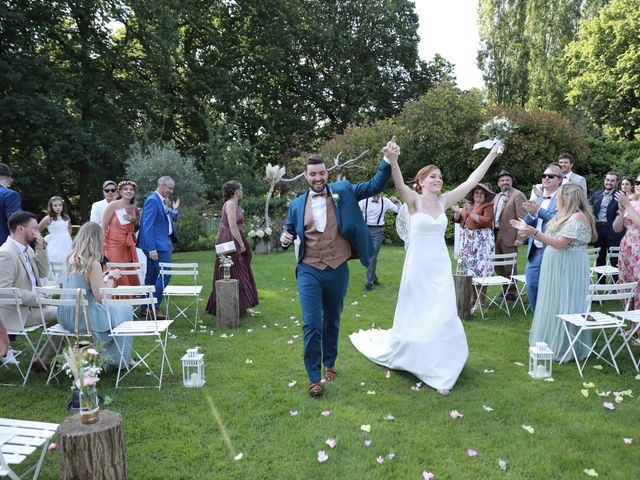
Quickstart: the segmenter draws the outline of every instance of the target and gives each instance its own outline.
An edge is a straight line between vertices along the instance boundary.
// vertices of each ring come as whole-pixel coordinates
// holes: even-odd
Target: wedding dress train
[[[418,211],[410,216],[409,240],[402,275],[393,325],[390,330],[372,329],[351,334],[350,338],[354,346],[364,355],[374,362],[389,368],[411,372],[423,382],[436,389],[449,389],[453,387],[468,357],[468,349],[465,333],[457,312],[451,263],[444,237],[447,221],[444,211],[436,218],[426,213]],[[442,197],[439,203],[444,210]]]

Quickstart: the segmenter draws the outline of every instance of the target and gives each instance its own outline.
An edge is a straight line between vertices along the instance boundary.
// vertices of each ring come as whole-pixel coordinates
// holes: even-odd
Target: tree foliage
[[[570,90],[568,96],[570,103],[587,115],[590,120],[614,137],[628,139],[640,138],[640,3],[636,0],[612,0],[593,19],[586,22],[581,26],[578,39],[567,46],[567,53]]]

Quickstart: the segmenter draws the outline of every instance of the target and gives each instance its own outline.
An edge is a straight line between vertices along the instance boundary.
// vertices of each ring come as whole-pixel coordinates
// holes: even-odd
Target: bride
[[[429,165],[422,168],[415,177],[416,192],[405,185],[397,159],[391,160],[392,174],[395,186],[409,213],[409,238],[393,324],[390,330],[375,329],[353,333],[350,338],[355,347],[364,355],[374,362],[392,369],[404,370],[412,373],[425,383],[446,396],[454,385],[467,359],[468,349],[465,333],[461,322],[457,315],[455,294],[450,260],[444,238],[447,221],[445,210],[463,199],[482,179],[497,156],[503,152],[505,146],[499,141],[482,162],[463,184],[446,193],[441,193],[443,182],[441,170],[436,165]],[[390,148],[395,141],[395,136],[386,148]]]

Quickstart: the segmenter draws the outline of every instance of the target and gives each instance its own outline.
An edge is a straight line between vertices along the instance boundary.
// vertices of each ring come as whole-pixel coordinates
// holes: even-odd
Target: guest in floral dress
[[[541,265],[537,302],[529,338],[529,345],[533,346],[537,342],[545,342],[554,353],[554,360],[561,361],[570,345],[561,320],[556,317],[560,314],[582,313],[586,311],[591,276],[587,245],[597,238],[593,213],[581,185],[573,183],[567,183],[558,190],[558,213],[548,224],[544,233],[518,220],[511,220],[512,225],[520,230],[526,235],[532,235],[537,240],[546,244]],[[584,359],[590,350],[591,342],[591,331],[583,333],[574,346],[578,359]],[[567,355],[563,361],[573,360],[573,356]],[[573,329],[577,331],[577,327],[569,326]]]
[[[462,229],[460,254],[466,258],[468,269],[468,274],[477,277],[488,277],[493,275],[493,267],[490,260],[495,251],[495,242],[493,230],[494,210],[492,201],[496,195],[487,184],[479,183],[466,197],[465,205],[461,209],[457,204],[451,207],[454,213],[454,221],[460,223]],[[472,304],[476,303],[473,308],[478,308],[481,302],[484,303],[485,291],[481,292],[480,298],[476,299],[475,289],[472,293]]]
[[[625,230],[625,233],[620,243],[620,253],[618,261],[619,277],[619,283],[638,282],[636,293],[633,300],[633,309],[640,309],[640,202],[637,195],[635,197],[618,194],[616,198],[619,205],[618,215],[613,224],[614,230],[618,232]],[[640,176],[635,181],[635,191],[640,194]]]

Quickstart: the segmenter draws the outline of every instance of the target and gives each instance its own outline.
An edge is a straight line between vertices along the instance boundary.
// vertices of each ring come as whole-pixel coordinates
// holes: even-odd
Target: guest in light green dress
[[[120,364],[124,366],[128,365],[131,359],[132,337],[119,337],[115,340],[110,335],[109,317],[114,327],[125,321],[133,320],[133,311],[131,306],[125,305],[111,305],[107,307],[101,303],[102,299],[100,288],[113,288],[120,275],[120,270],[109,271],[105,282],[100,262],[103,255],[103,247],[104,235],[101,227],[97,223],[87,222],[81,228],[73,242],[72,248],[66,260],[66,268],[69,276],[65,281],[65,288],[82,288],[86,290],[86,298],[88,302],[88,314],[94,342],[102,343],[102,352],[110,357],[107,363],[116,367]],[[57,313],[57,317],[59,324],[72,332],[75,328],[75,306],[59,306]],[[81,313],[80,323],[82,332],[86,334],[84,317]]]
[[[558,214],[549,223],[545,233],[539,232],[534,228],[518,221],[512,221],[512,225],[527,235],[534,235],[536,239],[548,245],[544,252],[541,268],[537,303],[529,339],[530,346],[538,342],[545,342],[554,353],[554,359],[560,361],[570,345],[562,321],[556,317],[560,314],[583,313],[587,311],[587,298],[590,282],[590,266],[586,246],[597,237],[594,218],[586,196],[580,185],[568,183],[561,187],[558,194]],[[574,346],[578,359],[584,359],[589,351],[592,341],[590,332],[584,332]],[[563,361],[573,360],[573,355],[567,355]],[[578,330],[572,324],[569,329]]]

